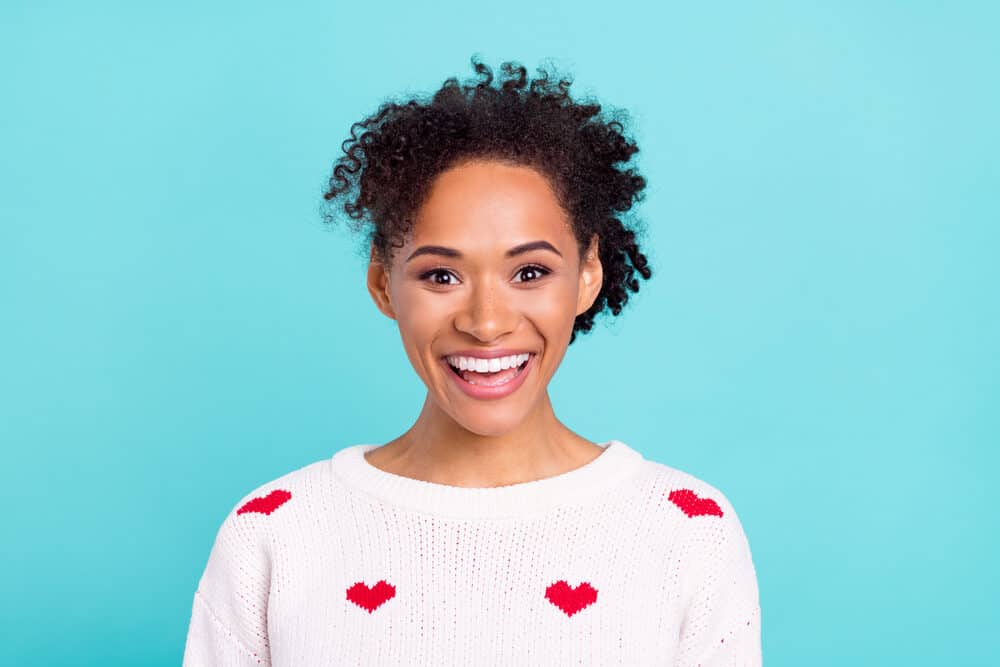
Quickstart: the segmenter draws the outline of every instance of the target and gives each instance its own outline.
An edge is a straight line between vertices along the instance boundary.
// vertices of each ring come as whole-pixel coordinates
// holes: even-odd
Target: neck
[[[495,487],[537,480],[561,474],[580,467],[596,458],[604,450],[596,444],[577,435],[556,418],[546,391],[544,398],[530,416],[513,429],[494,434],[475,433],[458,423],[427,396],[420,415],[412,427],[396,439],[367,453],[365,457],[371,464],[387,472],[423,481],[462,487]]]

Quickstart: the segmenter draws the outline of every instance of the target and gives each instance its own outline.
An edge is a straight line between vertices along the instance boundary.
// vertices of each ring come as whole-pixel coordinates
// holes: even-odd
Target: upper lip
[[[493,349],[469,349],[457,351],[444,355],[443,358],[459,356],[460,357],[473,357],[486,359],[523,354],[535,354],[532,351],[501,348],[495,348]]]

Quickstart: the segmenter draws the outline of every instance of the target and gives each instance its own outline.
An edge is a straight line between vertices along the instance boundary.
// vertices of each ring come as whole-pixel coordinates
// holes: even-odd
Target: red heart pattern
[[[571,588],[566,580],[559,580],[546,588],[545,597],[553,604],[564,612],[567,616],[571,616],[579,611],[596,602],[598,591],[587,582],[582,582],[576,588]]]
[[[347,599],[360,607],[367,610],[370,614],[376,609],[395,596],[396,592],[395,587],[384,580],[379,580],[373,587],[369,587],[362,582],[358,582],[346,590]]]
[[[240,507],[237,511],[237,515],[249,512],[254,512],[269,515],[275,510],[289,500],[292,496],[291,492],[281,489],[275,489],[265,496],[253,498]]]
[[[723,516],[723,512],[716,501],[707,497],[700,497],[693,491],[689,489],[679,489],[670,491],[668,499],[684,512],[689,518],[697,516],[708,515]]]
[[[545,598],[569,617],[596,602],[598,591],[588,582],[582,582],[574,588],[570,586],[566,580],[559,580],[546,588]],[[359,581],[346,590],[347,600],[372,613],[396,595],[396,588],[383,579],[371,587]],[[718,503],[710,497],[699,497],[692,489],[676,489],[669,493],[668,498],[690,518],[695,516],[712,515],[722,517],[723,513]],[[275,489],[265,496],[251,499],[237,510],[237,515],[245,513],[258,513],[269,515],[293,497],[289,491],[282,489]]]

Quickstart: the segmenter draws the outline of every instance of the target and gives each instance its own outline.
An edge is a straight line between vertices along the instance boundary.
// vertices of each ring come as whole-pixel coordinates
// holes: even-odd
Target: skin
[[[420,416],[403,435],[365,454],[368,462],[386,472],[435,483],[466,487],[494,487],[548,478],[592,462],[604,449],[568,429],[554,414],[547,387],[566,353],[575,317],[590,308],[600,291],[603,275],[598,252],[598,238],[595,234],[581,262],[569,218],[544,175],[530,167],[478,159],[457,165],[439,175],[415,217],[413,230],[402,248],[396,250],[387,267],[372,254],[368,272],[368,289],[378,309],[397,324],[407,357],[428,390]],[[501,347],[538,353],[525,382],[512,394],[497,400],[478,400],[465,395],[455,384],[440,357],[458,350]],[[508,259],[504,253],[518,244],[545,239],[562,255],[541,248]],[[406,261],[416,249],[429,244],[459,250],[461,259],[425,253]],[[527,265],[542,266],[549,274]]]

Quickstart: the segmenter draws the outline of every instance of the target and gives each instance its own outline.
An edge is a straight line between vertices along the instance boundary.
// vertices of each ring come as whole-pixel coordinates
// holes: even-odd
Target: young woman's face
[[[568,217],[544,176],[532,168],[489,161],[470,161],[448,170],[437,177],[422,207],[417,211],[412,236],[395,253],[388,276],[374,260],[369,269],[369,289],[381,311],[396,320],[407,356],[438,406],[466,428],[481,435],[497,435],[511,430],[530,417],[546,395],[547,385],[566,352],[576,316],[591,308],[603,282],[596,235],[582,263]],[[483,396],[463,385],[445,359],[449,356],[491,352],[506,349],[505,354],[532,354],[520,375],[493,395]]]

